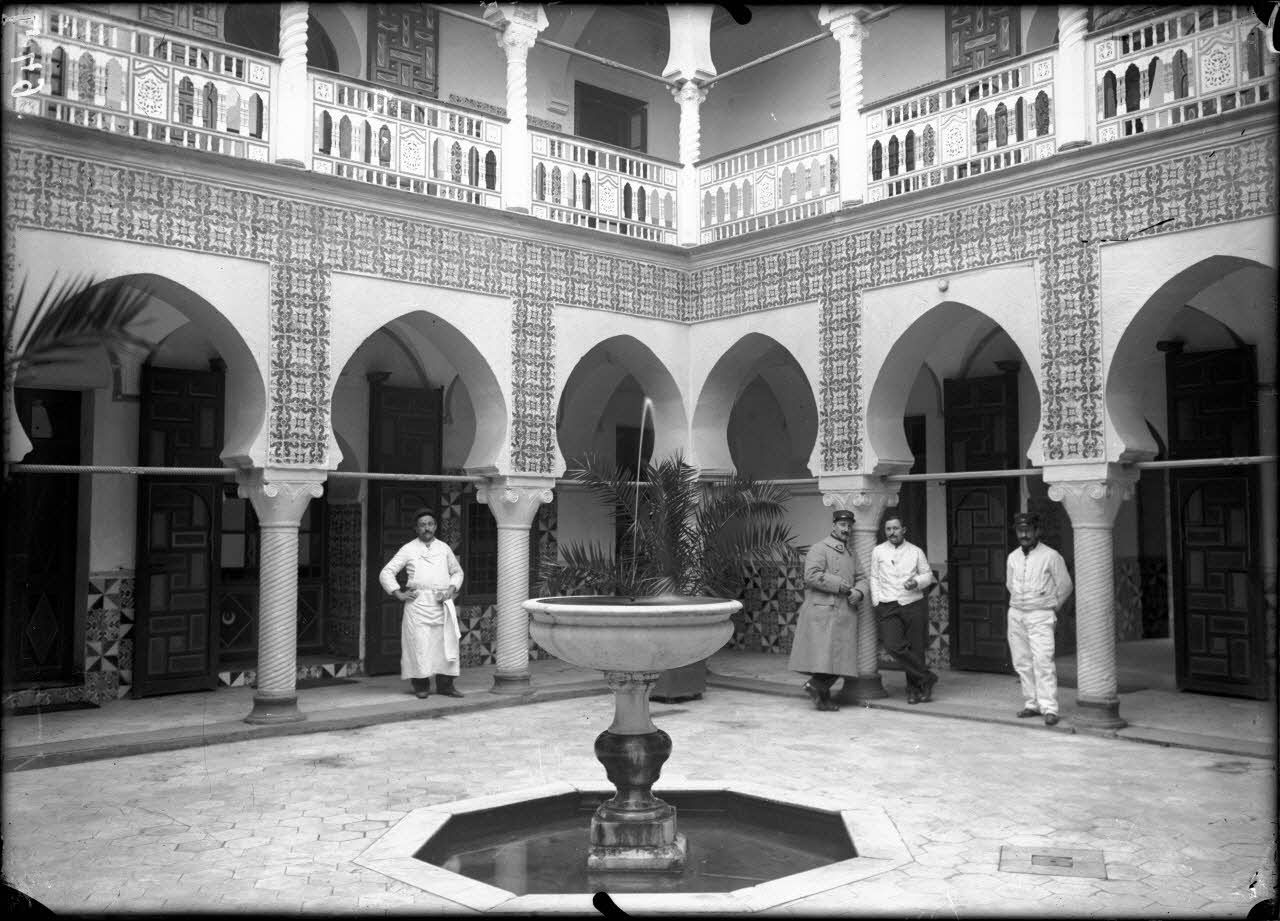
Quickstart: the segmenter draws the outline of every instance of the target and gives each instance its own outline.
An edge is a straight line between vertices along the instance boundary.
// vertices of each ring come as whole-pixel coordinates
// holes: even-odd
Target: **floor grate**
[[[1060,848],[1035,846],[1029,847],[1001,846],[998,870],[1006,872],[1062,876],[1086,877],[1107,879],[1103,852],[1096,850]]]

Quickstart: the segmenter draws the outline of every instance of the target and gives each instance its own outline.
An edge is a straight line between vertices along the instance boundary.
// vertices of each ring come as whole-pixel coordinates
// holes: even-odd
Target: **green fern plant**
[[[783,488],[739,475],[722,481],[700,482],[698,472],[678,453],[655,464],[645,464],[645,482],[635,483],[630,469],[607,465],[599,456],[591,453],[573,461],[567,478],[584,484],[624,531],[624,552],[620,554],[598,542],[561,544],[558,558],[540,562],[537,591],[548,596],[587,591],[596,594],[627,596],[704,595],[736,598],[742,586],[743,565],[783,562],[799,556],[784,518],[789,493]]]

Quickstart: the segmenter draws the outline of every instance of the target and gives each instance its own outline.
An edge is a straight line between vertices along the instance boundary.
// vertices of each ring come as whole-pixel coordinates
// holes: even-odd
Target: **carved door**
[[[378,582],[379,572],[401,546],[415,537],[413,513],[423,507],[438,511],[440,492],[436,484],[370,480],[368,504],[366,609],[368,613],[364,667],[369,675],[391,673],[399,670],[402,603],[386,595]],[[442,389],[388,387],[385,374],[370,375],[370,468],[372,472],[429,474],[440,473],[442,434]],[[403,572],[398,579],[403,586]]]
[[[1179,689],[1265,699],[1268,689],[1265,653],[1265,612],[1258,551],[1259,473],[1257,467],[1218,466],[1170,470],[1173,538],[1175,653]],[[1241,456],[1257,454],[1255,360],[1253,347],[1189,353],[1173,350],[1166,355],[1170,457],[1176,459]]]
[[[219,584],[220,495],[224,483],[214,478],[187,479],[165,476],[141,476],[138,485],[138,515],[136,655],[133,696],[145,696],[216,687],[218,663],[216,601]],[[223,376],[220,370],[205,372],[145,366],[143,372],[140,418],[140,457],[146,466],[193,467],[221,467]]]
[[[947,482],[950,637],[952,668],[1004,673],[1013,671],[1006,637],[1007,597],[1005,582],[1006,557],[1013,547],[1010,519],[1020,500],[1017,478],[993,478]],[[1004,373],[990,377],[943,381],[948,472],[1017,468],[1018,464],[1016,365]]]
[[[77,546],[79,477],[74,474],[15,474],[6,480],[4,489],[6,532],[4,562],[5,584],[5,687],[16,687],[71,682],[75,668],[74,639],[76,614],[78,609]],[[18,416],[34,447],[23,462],[35,464],[80,464],[80,431],[81,397],[79,392],[20,388],[14,393]]]

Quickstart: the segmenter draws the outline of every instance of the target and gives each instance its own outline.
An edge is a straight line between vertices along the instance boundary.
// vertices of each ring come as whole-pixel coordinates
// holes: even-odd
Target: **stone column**
[[[1077,708],[1073,721],[1078,728],[1112,730],[1124,727],[1127,721],[1120,719],[1116,659],[1113,524],[1121,503],[1132,496],[1137,471],[1123,469],[1118,465],[1091,465],[1096,476],[1090,479],[1087,468],[1044,468],[1049,498],[1064,504],[1074,531],[1075,563],[1074,584],[1077,644]]]
[[[497,648],[493,692],[498,693],[523,693],[530,689],[528,616],[521,603],[529,598],[529,529],[539,506],[553,500],[552,479],[533,477],[503,477],[480,486],[477,491],[477,500],[488,505],[498,524],[498,571],[496,615]]]
[[[855,514],[852,551],[856,556],[860,570],[865,574],[869,573],[871,554],[876,544],[880,522],[885,509],[897,504],[899,486],[895,483],[888,483],[879,476],[821,477],[819,484],[823,497],[823,504],[834,509],[847,509]],[[857,643],[858,674],[852,682],[846,681],[840,695],[842,702],[852,703],[887,697],[878,669],[879,659],[879,641],[878,628],[869,593],[857,607],[858,628]]]
[[[682,166],[677,178],[678,213],[677,242],[682,246],[697,246],[700,234],[700,217],[699,190],[696,163],[700,155],[700,106],[708,93],[691,80],[687,80],[677,87],[672,88],[672,94],[680,108],[679,133],[679,156]]]
[[[273,140],[277,164],[306,169],[310,169],[314,134],[312,125],[313,109],[308,88],[307,59],[307,39],[309,8],[308,2],[286,2],[280,4],[279,39],[280,70],[278,91],[273,102],[275,111]]]
[[[505,209],[528,213],[531,207],[531,187],[532,165],[531,142],[528,126],[528,93],[527,56],[539,33],[549,24],[541,4],[495,3],[485,6],[484,19],[504,24],[496,39],[506,55],[506,106],[509,123],[504,130],[501,169],[502,193]]]
[[[860,109],[862,105],[862,44],[869,31],[860,17],[866,13],[863,7],[824,5],[819,9],[819,22],[829,27],[838,44],[840,55],[839,72],[840,120],[838,129],[840,198],[842,206],[860,204],[865,200],[868,165],[864,119]]]
[[[323,494],[324,471],[253,468],[237,473],[239,495],[250,500],[259,520],[260,531],[257,687],[251,712],[244,720],[250,723],[278,723],[299,721],[306,718],[297,708],[296,686],[297,654],[298,526],[309,502]]]
[[[1086,39],[1089,22],[1089,8],[1085,6],[1071,6],[1059,5],[1058,10],[1059,36],[1058,54],[1055,62],[1053,112],[1058,152],[1089,145],[1091,141],[1088,119],[1089,101],[1095,94],[1095,88],[1088,83],[1090,72],[1086,55]]]

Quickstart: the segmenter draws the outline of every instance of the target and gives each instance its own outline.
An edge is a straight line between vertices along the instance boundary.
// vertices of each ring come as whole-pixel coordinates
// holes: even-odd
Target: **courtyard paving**
[[[931,916],[1243,917],[1256,902],[1274,895],[1276,829],[1275,760],[1008,725],[857,706],[820,714],[801,699],[712,686],[701,701],[652,706],[655,722],[673,737],[674,751],[657,790],[689,781],[742,779],[797,793],[856,797],[887,812],[913,859],[902,867],[783,905],[772,914]],[[2,778],[5,882],[60,914],[232,912],[465,914],[467,910],[353,863],[382,834],[418,807],[603,773],[590,746],[612,715],[608,696],[593,695],[328,732],[261,738],[4,773]],[[1001,847],[1089,849],[1103,852],[1106,879],[1001,871]]]

